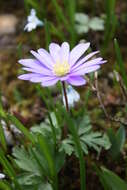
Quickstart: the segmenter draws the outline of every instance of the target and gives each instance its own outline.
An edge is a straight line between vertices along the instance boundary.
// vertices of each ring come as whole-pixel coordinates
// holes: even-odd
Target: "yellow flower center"
[[[67,74],[68,72],[69,74],[70,68],[70,64],[69,66],[68,62],[62,62],[64,63],[57,62],[54,66],[53,70],[56,76],[63,76]]]

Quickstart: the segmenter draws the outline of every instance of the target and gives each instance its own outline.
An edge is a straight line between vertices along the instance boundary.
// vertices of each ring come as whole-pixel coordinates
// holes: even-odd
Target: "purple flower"
[[[61,46],[55,43],[51,43],[49,46],[49,52],[48,52],[44,49],[39,49],[38,52],[32,51],[31,52],[35,59],[22,59],[18,62],[24,66],[22,69],[31,73],[20,75],[18,78],[22,80],[27,80],[36,83],[41,83],[42,86],[50,86],[56,84],[59,80],[61,81],[65,81],[70,84],[73,85],[78,86],[86,84],[86,80],[83,77],[85,74],[90,73],[99,69],[101,64],[105,63],[107,61],[104,61],[102,57],[91,59],[94,55],[98,53],[98,51],[93,52],[85,56],[83,56],[83,55],[89,47],[91,43],[81,43],[76,46],[70,51],[70,47],[68,43],[64,42]]]

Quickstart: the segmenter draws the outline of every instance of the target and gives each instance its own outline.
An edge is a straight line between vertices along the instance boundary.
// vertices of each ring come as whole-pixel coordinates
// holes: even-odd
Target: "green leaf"
[[[121,126],[117,132],[116,135],[114,132],[112,128],[108,130],[108,135],[110,139],[111,144],[110,155],[112,156],[112,160],[113,159],[119,158],[117,157],[119,156],[121,151],[122,151],[126,138],[125,139],[126,135],[126,134],[124,126],[121,125]]]
[[[78,127],[77,126],[78,134],[79,136],[82,149],[85,154],[88,154],[88,148],[92,148],[96,150],[98,152],[100,151],[101,147],[105,148],[107,151],[111,146],[111,142],[110,144],[109,137],[105,133],[103,134],[100,132],[95,131],[95,133],[92,129],[92,126],[90,122],[90,119],[88,115],[85,115],[85,116],[79,124],[79,120],[77,123]],[[64,139],[61,143],[60,150],[62,149],[63,150],[69,155],[71,155],[74,150],[74,142],[71,134],[69,137],[69,138]],[[75,152],[76,154],[77,156],[77,152]]]
[[[56,113],[52,112],[50,113],[49,114],[50,117],[46,118],[44,122],[40,123],[40,125],[34,125],[31,129],[32,132],[38,134],[38,133],[44,135],[45,137],[49,137],[51,140],[52,142],[53,136],[53,131],[51,127],[51,122],[54,129],[54,132],[56,136],[56,139],[59,140],[60,140],[61,136],[61,130],[59,126],[58,125],[57,119],[55,114]]]
[[[19,183],[24,186],[24,185],[28,187],[32,185],[33,186],[39,186],[42,182],[43,184],[44,179],[31,173],[23,173],[19,175],[18,176],[17,178]]]
[[[38,151],[38,147],[36,147],[36,149],[32,147],[31,148],[31,153],[36,161],[39,167],[40,172],[41,174],[46,176],[47,178],[49,176],[48,167],[46,162],[43,156],[39,150]]]
[[[106,134],[102,134],[101,132],[92,131],[92,127],[90,121],[90,119],[88,115],[85,115],[85,116],[80,123],[78,127],[78,133],[80,137],[80,141],[82,146],[82,148],[85,154],[88,153],[88,147],[93,148],[98,152],[99,152],[101,147],[106,148],[104,149],[109,149],[111,145],[111,144],[107,135]]]
[[[0,180],[0,189],[3,190],[13,190],[10,183],[9,185],[5,180],[3,181]]]
[[[126,140],[126,133],[125,129],[123,125],[121,125],[121,126],[118,131],[117,130],[116,136],[119,146],[119,150],[122,151],[124,144]]]
[[[33,156],[29,150],[29,148],[27,152],[23,146],[19,148],[20,147],[17,147],[13,148],[13,156],[15,157],[15,161],[19,168],[20,168],[24,171],[29,172],[35,175],[40,176],[41,176],[40,170],[36,161],[33,157]]]
[[[39,135],[38,138],[38,142],[40,146],[40,150],[41,150],[44,156],[48,163],[49,168],[52,180],[53,180],[53,183],[52,184],[54,188],[54,190],[58,190],[58,185],[56,169],[54,163],[54,159],[53,161],[52,155],[50,151],[50,149],[48,143],[46,139],[43,135]]]
[[[65,162],[65,155],[64,151],[60,151],[62,152],[55,152],[55,156],[54,154],[55,160],[55,164],[56,172],[58,173],[61,169],[63,166]]]
[[[102,170],[102,174],[101,172],[103,179],[104,180],[108,187],[108,189],[106,190],[127,190],[127,183],[122,179],[114,173],[111,171],[103,167],[101,168]]]
[[[47,190],[53,190],[51,185],[49,183],[45,183],[41,185],[40,186],[38,190],[44,190],[42,189]]]
[[[14,182],[15,186],[18,190],[23,190],[19,183],[18,182],[16,178],[16,174],[15,171],[12,166],[10,162],[9,164],[9,162],[5,156],[2,150],[0,150],[0,162],[4,168],[10,179]]]
[[[74,145],[72,145],[72,141],[69,139],[64,139],[61,143],[59,150],[59,151],[63,151],[68,155],[70,156],[74,151]]]
[[[78,132],[75,124],[70,115],[71,114],[66,113],[64,109],[63,111],[66,119],[66,121],[68,125],[68,127],[72,135],[72,138],[75,145],[75,149],[76,149],[79,160],[80,168],[80,178],[81,186],[81,190],[86,190],[86,174],[85,165],[85,161],[83,157],[83,153],[81,145],[79,135],[78,137]]]

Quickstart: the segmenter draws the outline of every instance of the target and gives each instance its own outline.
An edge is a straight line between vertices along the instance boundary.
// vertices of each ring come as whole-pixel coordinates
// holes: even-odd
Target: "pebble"
[[[16,28],[18,21],[17,17],[15,15],[11,14],[1,14],[0,17],[0,37],[1,35],[14,34],[16,32]]]

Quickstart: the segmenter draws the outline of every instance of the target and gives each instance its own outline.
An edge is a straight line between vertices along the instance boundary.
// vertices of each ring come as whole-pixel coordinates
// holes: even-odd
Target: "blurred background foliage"
[[[127,157],[126,153],[127,149],[126,131],[127,121],[127,73],[127,43],[126,39],[127,33],[127,0],[90,0],[23,0],[10,0],[6,1],[0,0],[0,89],[1,93],[0,112],[0,117],[1,121],[0,128],[0,140],[1,144],[0,155],[0,171],[6,173],[6,178],[0,182],[0,188],[9,190],[32,189],[46,190],[57,189],[57,177],[60,176],[60,187],[64,189],[69,187],[74,190],[79,188],[79,172],[77,159],[72,156],[74,153],[80,160],[81,165],[83,151],[87,164],[87,188],[90,190],[96,189],[115,190],[126,190],[127,186],[126,182],[127,178]],[[74,108],[71,108],[72,120],[69,119],[61,108],[62,104],[61,86],[58,83],[57,87],[45,88],[26,82],[18,80],[17,76],[23,72],[18,64],[18,59],[23,58],[30,57],[30,50],[42,47],[47,48],[51,41],[60,43],[64,41],[68,41],[72,47],[79,42],[91,41],[91,50],[98,50],[108,62],[99,73],[99,83],[96,87],[94,75],[89,76],[89,83],[85,86],[76,89],[80,95],[80,101],[76,103]],[[35,9],[37,16],[44,24],[42,27],[38,27],[30,32],[24,31],[24,28],[27,22],[27,17],[30,13],[31,9]],[[66,139],[62,140],[62,128],[67,122],[70,127],[70,134]],[[66,154],[70,156],[67,160],[69,165],[63,169]],[[76,136],[75,125],[77,126],[77,133],[79,137]],[[14,128],[19,130],[15,133]],[[101,100],[97,98],[101,96]]]

